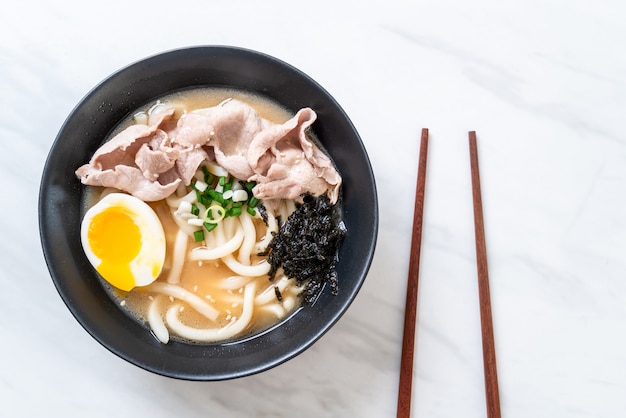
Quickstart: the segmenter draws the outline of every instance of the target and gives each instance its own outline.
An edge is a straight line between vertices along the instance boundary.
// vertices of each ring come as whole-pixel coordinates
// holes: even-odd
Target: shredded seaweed
[[[347,230],[334,206],[325,194],[315,197],[306,193],[302,197],[302,203],[296,205],[296,209],[281,227],[278,232],[273,234],[273,238],[263,255],[267,255],[271,268],[269,274],[270,280],[274,281],[277,271],[281,268],[287,277],[294,279],[299,286],[304,286],[300,295],[304,305],[313,305],[327,283],[333,296],[337,294],[339,288],[336,267],[338,260],[338,253],[341,242]]]
[[[263,221],[266,226],[268,225],[268,216],[267,211],[264,205],[260,204],[259,203],[256,207],[257,211],[258,210],[261,217]]]
[[[275,285],[274,289],[276,297],[279,302],[282,302],[283,298],[279,288],[276,286]]]

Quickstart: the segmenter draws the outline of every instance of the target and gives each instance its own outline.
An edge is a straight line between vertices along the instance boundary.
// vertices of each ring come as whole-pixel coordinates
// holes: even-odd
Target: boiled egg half
[[[86,212],[81,225],[81,240],[84,251],[88,259],[102,277],[113,286],[124,291],[128,291],[137,286],[145,286],[153,282],[160,274],[164,263],[166,248],[165,234],[159,218],[149,205],[136,197],[122,193],[109,193]]]

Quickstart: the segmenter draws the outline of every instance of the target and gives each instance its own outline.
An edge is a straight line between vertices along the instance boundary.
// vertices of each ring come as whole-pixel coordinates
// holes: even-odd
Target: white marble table
[[[158,4],[146,1],[60,2],[29,0],[4,5],[0,18],[0,179],[5,196],[0,211],[0,415],[15,417],[52,416],[309,417],[389,417],[395,415],[410,234],[420,129],[427,126],[431,132],[412,404],[414,417],[484,417],[485,413],[467,132],[475,129],[478,135],[495,334],[503,417],[618,417],[626,412],[626,105],[626,4],[622,1],[529,1],[345,2],[186,2]],[[308,351],[275,369],[250,377],[225,382],[199,383],[173,380],[148,373],[117,358],[92,339],[71,316],[53,287],[40,248],[37,220],[37,196],[42,167],[54,137],[72,108],[95,84],[122,66],[152,54],[180,47],[210,44],[234,45],[258,50],[292,63],[322,84],[342,105],[358,129],[370,155],[379,190],[381,225],[376,255],[362,291],[341,321]]]

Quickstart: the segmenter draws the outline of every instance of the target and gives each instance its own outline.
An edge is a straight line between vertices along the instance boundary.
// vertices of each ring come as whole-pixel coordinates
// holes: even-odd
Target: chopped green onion
[[[206,207],[210,206],[212,202],[212,199],[208,196],[203,194],[199,196],[198,200],[200,203]]]
[[[187,220],[187,223],[190,225],[198,226],[202,226],[203,220],[195,217]]]
[[[212,189],[209,189],[208,192],[209,195],[212,200],[216,201],[221,204],[225,203],[224,202],[224,200],[222,194]]]
[[[235,202],[241,202],[248,201],[249,197],[249,193],[244,190],[238,190],[234,192],[233,191],[232,200]]]
[[[183,213],[191,213],[196,216],[193,220],[194,224],[202,225],[206,228],[193,234],[196,241],[202,241],[206,232],[214,229],[224,218],[240,216],[244,209],[252,216],[256,216],[258,210],[254,209],[261,201],[253,196],[252,189],[258,184],[253,181],[238,180],[221,167],[215,164],[209,163],[198,168],[202,170],[202,174],[198,173],[190,184],[191,189],[195,191],[196,203],[184,203],[190,208]],[[182,213],[182,203],[177,212]]]
[[[203,225],[205,229],[209,232],[210,232],[218,226],[218,224],[217,223],[213,223],[205,222]]]
[[[210,172],[208,170],[207,166],[203,166],[205,165],[201,166],[202,171],[204,175],[205,182],[209,184],[213,182],[211,182],[207,181],[210,175],[211,176],[212,176]]]
[[[205,239],[203,230],[198,230],[193,232],[195,242],[205,241],[203,240]]]
[[[232,200],[233,196],[233,194],[232,190],[225,190],[222,196],[225,200]]]
[[[204,192],[208,187],[209,186],[206,182],[199,180],[194,183],[194,189],[200,192]]]
[[[232,176],[229,180],[228,184],[228,188],[231,189],[232,189],[235,183],[235,178],[233,177]]]
[[[226,210],[221,206],[217,205],[214,205],[206,209],[204,216],[204,221],[209,223],[213,223],[217,224],[224,218],[226,214]],[[218,212],[215,216],[214,212]]]
[[[194,215],[198,216],[200,212],[199,208],[198,207],[195,203],[192,203],[191,208],[191,213]]]
[[[182,200],[179,205],[178,209],[177,210],[177,214],[184,214],[191,213],[191,203],[187,201],[183,200]]]
[[[246,182],[243,184],[246,190],[247,189],[249,191],[253,190],[252,189],[256,184],[255,182],[249,181],[250,182]]]

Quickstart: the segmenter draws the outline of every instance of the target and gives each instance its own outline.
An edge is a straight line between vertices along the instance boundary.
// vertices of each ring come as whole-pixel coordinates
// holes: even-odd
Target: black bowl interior
[[[135,63],[115,73],[87,94],[66,120],[51,149],[43,172],[39,200],[39,217],[42,247],[51,276],[60,295],[76,319],[95,339],[112,352],[131,363],[157,374],[189,380],[221,380],[253,374],[275,366],[300,353],[323,335],[343,314],[358,292],[366,276],[374,253],[378,224],[378,210],[375,183],[368,157],[358,134],[346,114],[331,96],[313,80],[288,64],[267,55],[239,48],[214,46],[189,48],[163,53]],[[341,248],[338,269],[340,291],[335,297],[326,290],[312,307],[303,308],[276,327],[256,336],[230,343],[198,345],[174,342],[164,345],[158,342],[147,329],[130,318],[108,297],[83,252],[80,243],[81,196],[84,189],[73,172],[88,160],[104,139],[122,119],[141,106],[173,91],[206,85],[232,87],[266,95],[294,111],[308,105],[319,114],[313,130],[338,167],[343,179],[343,218],[348,231]]]

